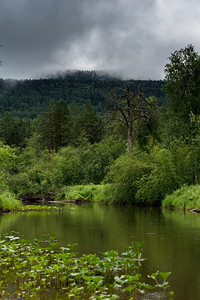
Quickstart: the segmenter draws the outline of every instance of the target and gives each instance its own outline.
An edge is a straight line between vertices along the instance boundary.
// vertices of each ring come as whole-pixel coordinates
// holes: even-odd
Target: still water
[[[17,231],[27,239],[32,239],[48,233],[55,233],[61,245],[65,246],[70,243],[78,243],[76,251],[80,253],[98,253],[112,249],[122,251],[134,241],[144,241],[143,250],[143,255],[146,259],[143,264],[142,270],[143,274],[150,274],[155,271],[171,271],[172,273],[169,279],[170,285],[170,290],[174,290],[175,294],[175,299],[186,300],[196,300],[200,299],[200,215],[157,209],[144,209],[128,207],[109,207],[101,205],[87,205],[81,206],[66,204],[59,212],[43,213],[33,212],[35,213],[13,213],[0,215],[0,234],[13,230]]]

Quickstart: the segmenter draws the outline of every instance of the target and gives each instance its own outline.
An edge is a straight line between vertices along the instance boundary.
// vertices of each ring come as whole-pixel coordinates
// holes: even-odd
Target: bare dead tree
[[[156,110],[156,105],[148,99],[144,97],[140,90],[140,85],[138,88],[137,94],[131,92],[128,85],[126,85],[126,89],[117,88],[112,91],[108,100],[109,102],[107,106],[106,105],[106,110],[111,110],[112,112],[116,112],[112,118],[126,125],[127,131],[127,152],[129,152],[133,146],[137,138],[139,131],[140,127],[148,123],[149,119],[152,117]]]

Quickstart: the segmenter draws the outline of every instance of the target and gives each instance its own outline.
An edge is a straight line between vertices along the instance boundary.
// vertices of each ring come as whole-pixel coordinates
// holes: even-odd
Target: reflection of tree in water
[[[200,291],[200,285],[199,287],[200,277],[199,273],[200,265],[199,257],[200,253],[200,234],[199,230],[200,224],[200,216],[189,213],[184,213],[181,211],[162,210],[162,217],[160,225],[158,224],[152,228],[155,236],[149,237],[149,241],[144,244],[148,244],[145,250],[145,254],[148,258],[146,266],[145,273],[154,269],[159,269],[165,271],[171,271],[172,275],[170,279],[170,288],[175,291],[176,299],[199,299]]]
[[[5,214],[0,214],[0,233],[1,235],[9,231],[15,230],[15,224],[18,223],[18,222],[20,218],[20,213],[7,213]]]
[[[0,217],[0,233],[3,234],[9,231],[15,231],[21,233],[19,234],[24,236],[23,237],[27,239],[32,240],[36,237],[40,236],[44,233],[51,233],[48,229],[48,228],[50,221],[50,219],[48,223],[47,220],[47,216],[51,217],[52,213],[53,212],[17,212],[13,213],[3,214]]]
[[[26,239],[33,239],[44,234],[55,233],[62,247],[70,243],[79,243],[75,249],[79,254],[88,253],[100,253],[112,249],[121,252],[134,241],[144,241],[142,257],[146,259],[142,265],[142,273],[147,281],[146,275],[158,270],[164,272],[171,271],[172,275],[169,280],[171,289],[175,291],[176,299],[199,299],[200,291],[200,277],[199,273],[200,265],[199,257],[200,251],[200,231],[199,233],[200,222],[199,215],[187,214],[183,215],[182,212],[155,209],[128,207],[118,207],[98,205],[87,205],[79,206],[70,204],[65,206],[60,212],[49,212],[11,213],[0,216],[0,234],[13,230],[18,231]]]

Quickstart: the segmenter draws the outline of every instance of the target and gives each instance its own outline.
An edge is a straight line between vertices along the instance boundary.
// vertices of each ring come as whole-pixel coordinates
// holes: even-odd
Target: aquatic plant
[[[119,299],[123,296],[126,299],[139,299],[139,295],[147,293],[158,288],[165,291],[169,286],[166,280],[170,273],[164,273],[158,272],[148,276],[152,279],[157,279],[157,273],[164,281],[160,283],[156,282],[154,286],[144,282],[140,273],[140,267],[143,260],[141,256],[141,243],[132,243],[123,253],[119,254],[117,250],[112,250],[105,252],[100,256],[93,254],[79,256],[73,251],[76,244],[72,244],[67,247],[59,247],[58,243],[54,235],[50,235],[44,236],[31,242],[23,239],[18,233],[13,232],[9,232],[2,237],[0,241],[0,299],[7,299],[11,298],[22,299],[92,299]]]
[[[24,211],[56,211],[62,209],[60,208],[55,206],[45,205],[25,205],[21,207],[17,210]]]

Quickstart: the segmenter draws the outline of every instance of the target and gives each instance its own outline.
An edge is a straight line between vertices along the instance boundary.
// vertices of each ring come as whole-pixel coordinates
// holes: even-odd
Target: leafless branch
[[[146,120],[146,124],[147,124],[152,115],[156,108],[154,104],[149,102],[140,91],[140,86],[138,86],[138,90],[137,94],[131,93],[129,87],[130,86],[126,85],[126,89],[118,88],[114,89],[110,94],[109,100],[109,104],[107,104],[106,109],[113,111],[118,112],[121,118],[116,118],[125,124],[126,124],[128,133],[127,143],[128,145],[127,151],[130,151],[130,147],[132,146],[136,139],[138,135],[140,127],[143,123],[144,126],[143,120]]]

